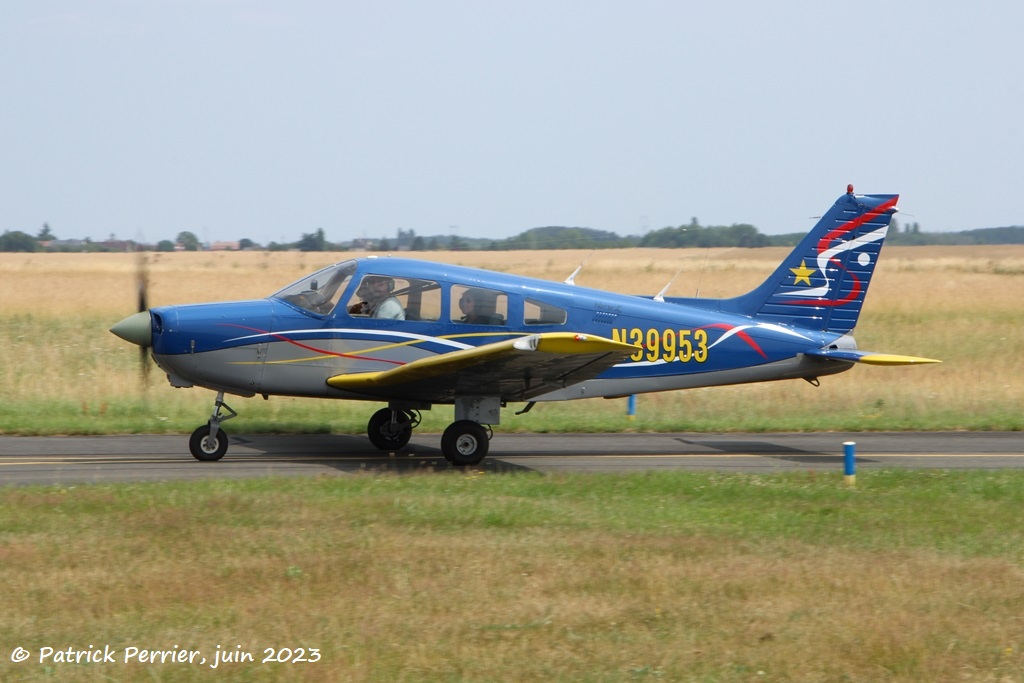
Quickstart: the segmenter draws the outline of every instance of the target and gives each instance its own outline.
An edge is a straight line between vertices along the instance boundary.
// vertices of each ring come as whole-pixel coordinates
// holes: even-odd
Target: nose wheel
[[[221,459],[226,453],[228,446],[228,435],[220,428],[214,435],[211,425],[207,424],[198,428],[192,433],[189,443],[190,453],[199,461],[216,461]]]
[[[449,426],[442,435],[441,444],[442,455],[454,466],[470,466],[479,464],[486,457],[489,447],[490,432],[482,425],[471,420],[458,420]]]
[[[189,441],[189,447],[191,454],[199,461],[218,461],[224,456],[228,448],[228,434],[219,427],[222,422],[237,416],[237,412],[230,408],[223,400],[223,392],[219,392],[216,397],[214,410],[208,423],[196,429],[192,434]]]

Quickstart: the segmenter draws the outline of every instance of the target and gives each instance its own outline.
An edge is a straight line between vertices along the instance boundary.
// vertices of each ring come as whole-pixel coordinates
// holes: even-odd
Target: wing
[[[918,357],[845,349],[818,349],[805,352],[805,355],[839,361],[861,363],[872,365],[904,365],[938,363],[943,361],[928,358]]]
[[[327,383],[336,389],[384,397],[395,397],[441,403],[450,402],[458,395],[498,396],[504,401],[521,401],[592,378],[636,352],[635,346],[592,335],[565,333],[542,333],[420,359],[387,371],[337,375],[328,379]]]

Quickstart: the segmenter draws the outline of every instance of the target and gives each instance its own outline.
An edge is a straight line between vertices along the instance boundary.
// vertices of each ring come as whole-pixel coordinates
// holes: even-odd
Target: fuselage
[[[847,369],[851,364],[803,356],[804,351],[832,346],[854,348],[852,337],[790,325],[759,322],[752,317],[716,310],[716,299],[685,305],[489,271],[401,258],[364,258],[334,264],[264,299],[152,308],[152,355],[175,387],[199,386],[240,395],[278,395],[381,400],[332,388],[325,380],[338,374],[382,371],[423,358],[498,341],[545,332],[569,332],[601,336],[637,346],[635,354],[595,378],[532,398],[539,401],[612,396],[706,386],[827,375]],[[404,319],[376,318],[366,313],[366,276],[385,278],[404,311]],[[475,297],[486,316],[465,315],[466,299]]]

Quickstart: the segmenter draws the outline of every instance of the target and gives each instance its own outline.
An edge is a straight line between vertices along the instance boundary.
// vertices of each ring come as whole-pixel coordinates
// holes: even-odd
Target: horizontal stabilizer
[[[941,360],[919,357],[842,349],[821,349],[819,350],[805,352],[805,355],[833,360],[884,366],[908,365],[937,363],[941,363]]]

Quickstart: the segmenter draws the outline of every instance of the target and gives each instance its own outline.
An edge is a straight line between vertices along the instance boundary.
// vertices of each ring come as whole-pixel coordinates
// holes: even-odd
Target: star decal
[[[794,285],[797,285],[803,283],[809,286],[811,285],[810,276],[814,273],[814,269],[807,268],[804,260],[802,260],[799,268],[789,268],[795,277]]]

